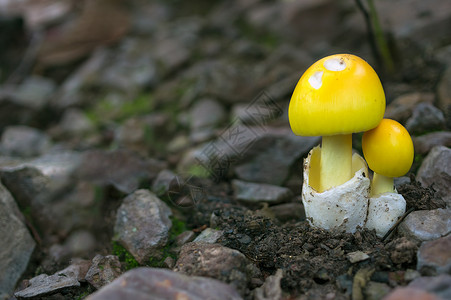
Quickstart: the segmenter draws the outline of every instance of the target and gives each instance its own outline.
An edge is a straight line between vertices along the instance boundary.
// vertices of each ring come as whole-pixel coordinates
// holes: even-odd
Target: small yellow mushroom
[[[383,119],[377,127],[364,133],[362,141],[362,147],[364,155],[370,169],[374,171],[372,186],[372,196],[388,192],[394,193],[393,178],[405,175],[409,170],[413,162],[414,154],[414,149],[412,140],[407,130],[399,122],[389,119]]]

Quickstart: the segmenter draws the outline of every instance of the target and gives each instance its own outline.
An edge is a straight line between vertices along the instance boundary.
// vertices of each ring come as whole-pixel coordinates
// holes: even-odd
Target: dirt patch
[[[277,269],[283,269],[282,289],[292,295],[308,294],[312,297],[323,297],[329,292],[341,297],[348,297],[351,292],[354,276],[363,268],[372,270],[369,280],[384,281],[376,277],[388,278],[390,273],[405,270],[409,268],[415,268],[417,244],[413,241],[395,236],[391,241],[384,243],[376,236],[375,232],[364,229],[352,234],[348,233],[330,232],[321,229],[313,228],[305,221],[281,224],[277,221],[261,215],[257,212],[235,208],[215,210],[214,215],[215,223],[224,231],[224,235],[220,242],[224,245],[240,251],[256,264],[266,276],[274,274]],[[349,254],[358,251],[368,254],[368,258],[358,262],[350,263]]]

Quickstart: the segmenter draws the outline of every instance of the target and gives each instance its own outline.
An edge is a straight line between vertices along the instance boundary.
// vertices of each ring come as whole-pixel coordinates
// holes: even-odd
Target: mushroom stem
[[[343,184],[352,178],[352,134],[347,134],[345,135],[323,136],[322,139],[320,168],[320,193],[330,188]]]
[[[386,176],[376,173],[374,173],[371,188],[371,193],[373,196],[388,192],[393,193],[395,192],[394,187],[394,181],[393,177],[390,177]]]

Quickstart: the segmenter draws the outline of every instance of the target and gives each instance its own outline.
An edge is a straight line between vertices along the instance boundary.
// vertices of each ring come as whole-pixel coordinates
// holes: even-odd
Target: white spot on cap
[[[324,62],[324,66],[327,70],[332,71],[341,71],[345,69],[346,68],[346,64],[344,60],[341,58],[330,58]]]
[[[307,80],[314,89],[319,89],[322,85],[322,76],[324,72],[322,71],[317,71]]]

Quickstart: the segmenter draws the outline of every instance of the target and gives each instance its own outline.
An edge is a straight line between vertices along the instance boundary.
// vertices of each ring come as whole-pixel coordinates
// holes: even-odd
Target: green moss
[[[125,264],[125,269],[128,270],[141,266],[140,265],[132,255],[121,245],[118,242],[114,241],[113,244],[113,254],[117,256],[121,262]]]
[[[182,221],[174,217],[170,217],[172,224],[171,228],[168,235],[168,242],[165,247],[161,248],[161,254],[160,258],[155,257],[151,257],[145,265],[151,267],[165,267],[164,262],[168,256],[175,260],[177,258],[175,253],[172,250],[173,246],[175,242],[175,238],[181,233],[187,230],[185,222]],[[120,262],[124,264],[126,270],[129,270],[141,266],[132,255],[121,245],[115,241],[113,243],[113,254],[119,257]]]
[[[208,178],[210,175],[208,171],[203,166],[196,164],[197,165],[193,165],[188,168],[187,173],[196,177],[203,178]]]
[[[89,119],[97,126],[101,125],[105,122],[112,121],[121,122],[126,119],[135,116],[146,114],[152,112],[154,108],[154,104],[153,99],[150,94],[142,94],[136,98],[131,101],[125,101],[117,103],[118,102],[106,98],[99,101],[91,108],[87,110],[86,114]]]
[[[170,217],[171,221],[172,221],[172,225],[171,229],[169,233],[169,239],[175,239],[175,237],[187,230],[186,225],[186,223],[174,217]]]

